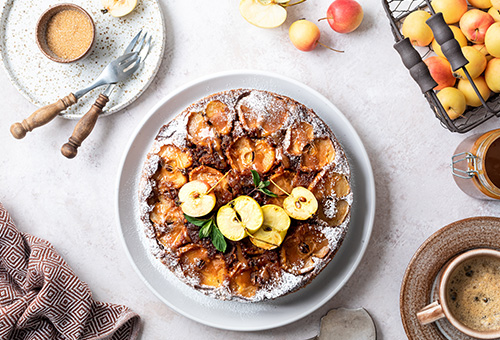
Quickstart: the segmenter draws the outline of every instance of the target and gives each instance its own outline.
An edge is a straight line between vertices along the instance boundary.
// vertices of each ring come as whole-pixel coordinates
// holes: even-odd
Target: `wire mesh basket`
[[[478,126],[484,122],[495,116],[500,117],[500,94],[496,93],[492,93],[486,104],[478,107],[468,107],[463,115],[453,120],[450,119],[437,97],[437,91],[431,90],[424,93],[425,97],[429,103],[436,116],[444,127],[453,132],[464,133]],[[384,8],[390,22],[391,29],[396,43],[400,42],[404,37],[401,31],[403,21],[412,12],[418,10],[425,10],[431,12],[428,0],[382,0]],[[428,56],[434,51],[429,47],[416,47],[416,49],[422,59]]]

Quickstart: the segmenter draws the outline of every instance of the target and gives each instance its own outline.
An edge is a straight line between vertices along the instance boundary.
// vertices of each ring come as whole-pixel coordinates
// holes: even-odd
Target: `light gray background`
[[[319,328],[319,318],[333,307],[365,307],[374,317],[380,339],[404,339],[405,335],[399,316],[399,289],[406,265],[419,245],[436,230],[455,220],[478,215],[500,216],[500,203],[471,199],[456,187],[448,164],[455,148],[465,136],[451,133],[442,128],[392,47],[393,39],[380,0],[359,0],[365,11],[365,18],[358,31],[343,36],[332,31],[326,22],[319,22],[323,43],[345,50],[343,55],[321,48],[309,53],[299,52],[289,43],[288,27],[295,19],[306,18],[314,21],[325,15],[330,0],[309,1],[289,10],[289,18],[283,26],[268,31],[248,24],[238,13],[238,0],[201,1],[162,0],[167,29],[167,48],[160,71],[149,89],[126,110],[100,120],[75,160],[66,160],[58,151],[72,132],[75,122],[59,119],[18,141],[9,134],[9,126],[36,110],[10,83],[4,71],[0,71],[0,200],[11,213],[19,229],[49,240],[83,280],[89,283],[96,299],[127,305],[140,314],[144,323],[143,339],[175,338],[180,339],[304,339],[313,335]],[[212,73],[235,69],[256,69],[283,74],[306,84],[323,94],[343,112],[360,135],[372,162],[377,189],[377,210],[373,235],[363,261],[348,283],[330,302],[313,314],[291,325],[270,331],[251,333],[228,332],[201,325],[170,310],[151,293],[133,271],[117,235],[114,208],[116,175],[125,143],[148,110],[166,94],[189,81]],[[498,118],[476,129],[475,133],[500,127]]]

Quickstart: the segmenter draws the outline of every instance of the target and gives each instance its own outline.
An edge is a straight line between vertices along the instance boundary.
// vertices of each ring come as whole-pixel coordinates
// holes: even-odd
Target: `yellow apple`
[[[465,66],[471,77],[474,79],[480,76],[486,67],[487,63],[486,57],[477,49],[471,46],[466,46],[461,48],[465,58],[470,62]],[[453,73],[455,77],[462,79],[467,79],[466,75],[462,69],[459,69]]]
[[[304,19],[295,21],[290,27],[289,30],[289,37],[294,46],[298,49],[306,52],[315,49],[319,42],[320,35],[320,31],[318,27],[313,23]]]
[[[449,24],[457,23],[460,19],[463,14],[467,11],[467,0],[433,0],[431,4],[434,9],[436,13],[439,12],[443,13],[443,16],[446,23]]]
[[[485,36],[486,32],[493,23],[496,21],[487,13],[478,9],[473,9],[468,11],[462,16],[460,20],[459,25],[466,38],[473,43],[477,43],[480,44],[484,43]]]
[[[246,21],[260,28],[272,28],[280,26],[287,18],[287,12],[285,8],[279,4],[269,0],[268,4],[258,0],[241,0],[239,7],[240,13]]]
[[[490,14],[496,22],[499,22],[500,20],[500,10],[494,7],[492,7],[488,10],[488,14]]]
[[[466,38],[462,32],[459,27],[451,25],[449,25],[449,26],[452,31],[454,35],[454,37],[459,43],[461,47],[466,46],[467,46],[468,42],[467,38]],[[434,52],[438,55],[442,57],[445,57],[438,42],[434,39],[432,42],[431,46]]]
[[[432,77],[439,85],[433,89],[440,90],[446,87],[454,86],[456,79],[453,75],[450,64],[446,58],[438,56],[432,56],[424,60],[424,61],[428,68]]]
[[[455,119],[462,115],[465,111],[466,107],[466,99],[464,95],[461,91],[454,87],[446,87],[437,93],[437,97],[441,103],[444,109],[448,115],[451,120]]]
[[[491,0],[492,7],[497,8],[495,9],[500,10],[500,0]]]
[[[254,233],[250,235],[250,241],[258,247],[269,250],[278,247],[283,241],[286,235],[291,222],[289,217],[283,208],[272,204],[268,204],[261,207],[264,219],[261,227]]]
[[[413,45],[422,46],[426,46],[430,44],[434,38],[431,28],[427,25],[426,21],[431,15],[427,12],[422,10],[418,10],[413,12],[404,20],[402,28],[402,32],[405,37],[408,37]]]
[[[465,95],[467,105],[475,107],[483,105],[480,100],[469,81],[465,79],[460,79],[457,88]],[[485,101],[489,98],[491,92],[485,81],[484,77],[481,76],[473,80],[481,95]]]
[[[495,58],[491,60],[490,60],[485,71],[485,79],[486,83],[490,89],[494,92],[499,93],[500,91],[500,58]]]
[[[211,187],[205,181],[196,180],[184,184],[180,189],[178,195],[182,210],[186,215],[194,217],[200,217],[208,214],[214,207],[216,203],[216,197],[213,192],[209,193]]]
[[[113,16],[116,17],[121,17],[126,15],[130,13],[137,5],[137,0],[101,0],[101,2],[105,10]]]
[[[473,6],[474,7],[481,9],[486,9],[491,7],[492,5],[492,4],[490,0],[468,0],[469,4]]]
[[[471,46],[481,52],[484,56],[487,56],[489,54],[484,44],[476,44]]]
[[[489,53],[490,54],[496,58],[500,58],[500,22],[497,22],[490,26],[490,27],[486,33],[485,40],[485,45]]]
[[[293,218],[299,220],[305,220],[309,218],[317,211],[318,207],[318,203],[315,197],[311,191],[303,187],[294,187],[289,196],[284,199],[283,204],[283,208],[288,215]]]

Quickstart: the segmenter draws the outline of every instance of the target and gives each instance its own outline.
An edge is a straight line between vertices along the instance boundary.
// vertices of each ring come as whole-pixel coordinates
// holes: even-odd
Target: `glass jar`
[[[461,190],[472,197],[480,199],[500,200],[500,129],[496,129],[485,133],[481,135],[474,135],[467,138],[459,144],[452,159],[452,169],[455,181]]]

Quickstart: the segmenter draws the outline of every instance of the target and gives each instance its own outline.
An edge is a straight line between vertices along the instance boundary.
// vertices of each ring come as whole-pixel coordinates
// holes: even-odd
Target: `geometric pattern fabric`
[[[49,242],[44,240],[18,231],[8,213],[0,202],[0,340],[13,339],[17,340],[38,339],[48,340],[52,339],[77,340],[105,339],[120,340],[137,339],[140,331],[140,318],[135,312],[124,306],[94,301],[91,292],[86,283],[79,279]]]

